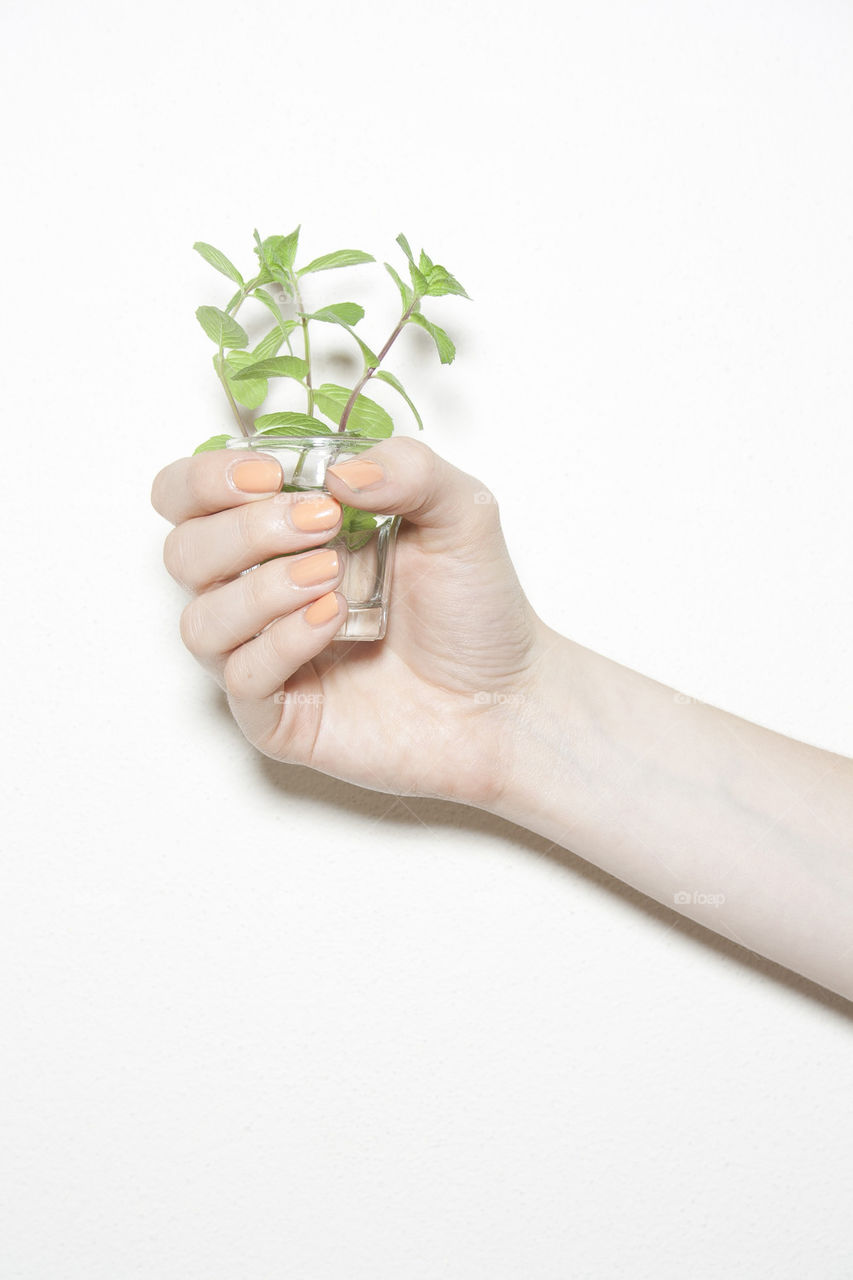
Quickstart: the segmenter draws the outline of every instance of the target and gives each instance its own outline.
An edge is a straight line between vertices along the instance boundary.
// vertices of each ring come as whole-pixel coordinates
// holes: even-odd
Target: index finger
[[[283,484],[283,473],[277,460],[269,454],[254,451],[248,459],[242,451],[223,449],[208,451],[178,460],[166,466],[157,474],[152,485],[151,502],[157,512],[176,525],[188,519],[220,511],[280,492]]]

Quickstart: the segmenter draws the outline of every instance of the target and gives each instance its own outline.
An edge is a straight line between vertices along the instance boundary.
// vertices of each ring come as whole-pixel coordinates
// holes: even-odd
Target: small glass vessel
[[[344,564],[343,578],[338,589],[346,598],[348,607],[347,618],[333,640],[378,640],[385,637],[395,545],[400,516],[372,514],[372,520],[358,520],[369,527],[342,531],[326,544],[338,550]],[[292,436],[259,434],[248,438],[236,437],[225,443],[228,449],[261,451],[275,456],[283,471],[283,491],[325,490],[325,473],[329,466],[356,456],[378,443],[375,439],[345,432],[327,434]]]

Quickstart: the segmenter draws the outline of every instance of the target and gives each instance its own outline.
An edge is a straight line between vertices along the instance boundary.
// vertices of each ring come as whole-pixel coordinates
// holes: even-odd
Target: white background
[[[301,222],[305,257],[352,246],[396,262],[399,230],[458,275],[474,300],[438,299],[429,312],[454,335],[460,355],[448,369],[411,330],[394,366],[423,410],[427,440],[499,495],[506,536],[531,601],[546,621],[585,644],[694,696],[826,748],[851,755],[850,475],[853,458],[853,9],[839,0],[420,4],[75,4],[6,2],[0,28],[4,140],[2,219],[6,763],[2,901],[3,1280],[555,1280],[851,1277],[851,1005],[713,936],[511,825],[441,802],[397,800],[263,760],[246,744],[177,636],[182,596],[159,562],[166,525],[147,505],[153,473],[229,422],[193,312],[199,302],[224,303],[229,287],[190,248],[204,238],[249,268],[252,230],[287,233]],[[316,298],[365,297],[363,269],[316,279]],[[398,299],[378,267],[376,338]]]

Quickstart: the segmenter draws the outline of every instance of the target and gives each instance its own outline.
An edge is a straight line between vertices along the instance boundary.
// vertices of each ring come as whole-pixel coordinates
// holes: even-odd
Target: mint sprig
[[[212,362],[241,435],[248,438],[321,435],[347,432],[376,440],[391,436],[395,425],[391,414],[363,391],[373,377],[394,389],[410,410],[420,431],[423,427],[422,417],[399,379],[382,364],[406,325],[415,324],[432,336],[441,364],[452,364],[457,350],[447,333],[422,313],[423,299],[450,294],[470,298],[465,289],[445,267],[433,261],[422,248],[417,260],[402,232],[395,240],[404,254],[411,284],[407,284],[390,262],[383,264],[400,293],[402,315],[378,351],[355,330],[365,318],[365,308],[356,302],[334,300],[306,311],[299,286],[308,276],[341,268],[376,263],[375,257],[359,249],[340,249],[296,266],[301,224],[289,234],[262,237],[254,230],[255,270],[247,279],[223,252],[207,242],[197,241],[193,247],[219,274],[239,286],[224,306],[202,305],[195,311],[199,324],[216,348]],[[352,388],[328,382],[315,387],[312,358],[312,325],[338,326],[354,340],[362,358],[362,372]],[[342,535],[351,551],[365,545],[376,529],[375,515],[344,505]],[[273,317],[274,325],[250,351],[248,334],[235,316],[248,301],[258,303]],[[305,408],[287,408],[250,417],[266,401],[272,383],[292,388],[298,383],[305,398]],[[195,453],[222,448],[230,437],[219,433],[196,447]],[[295,351],[291,340],[298,329],[302,338]]]
[[[413,324],[431,334],[442,364],[452,363],[457,350],[448,335],[422,313],[423,299],[448,294],[469,297],[462,285],[443,265],[434,262],[422,248],[417,261],[404,234],[395,238],[406,259],[411,285],[406,283],[390,263],[383,263],[399,291],[403,310],[398,321],[381,348],[367,342],[356,329],[365,319],[365,309],[358,302],[334,300],[308,310],[304,307],[300,285],[308,276],[341,268],[376,263],[375,257],[359,249],[341,249],[314,258],[302,266],[296,265],[301,225],[287,235],[262,236],[254,230],[255,271],[246,278],[228,256],[210,243],[198,241],[193,247],[217,272],[239,286],[224,307],[204,304],[195,312],[200,325],[217,349],[212,360],[240,433],[247,438],[262,433],[268,413],[253,419],[247,412],[262,409],[272,383],[280,379],[299,384],[306,401],[301,416],[315,421],[319,434],[332,428],[374,438],[390,437],[395,425],[389,412],[363,393],[366,385],[374,376],[393,388],[410,409],[419,430],[423,429],[422,417],[400,380],[382,364],[405,326]],[[319,324],[341,327],[357,345],[362,359],[362,373],[352,388],[329,383],[314,386],[311,346],[313,330]],[[271,314],[275,324],[250,352],[248,335],[235,316],[248,301],[257,302]],[[294,350],[292,336],[301,329],[300,349]],[[297,434],[304,434],[304,420]]]

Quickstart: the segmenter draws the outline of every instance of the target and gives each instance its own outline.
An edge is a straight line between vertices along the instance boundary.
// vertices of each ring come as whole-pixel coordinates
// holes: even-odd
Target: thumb
[[[443,532],[452,528],[456,539],[499,528],[497,505],[492,495],[480,481],[452,465],[419,440],[409,437],[396,437],[381,442],[352,459],[328,467],[324,485],[340,502],[378,514],[399,514],[425,531]]]

